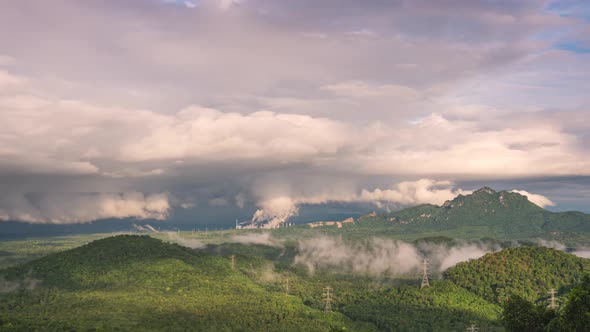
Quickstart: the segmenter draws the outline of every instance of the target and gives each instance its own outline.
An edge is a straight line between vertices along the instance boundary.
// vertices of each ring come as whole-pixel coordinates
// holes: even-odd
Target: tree
[[[546,308],[542,305],[536,305],[529,301],[517,295],[513,295],[504,305],[503,320],[505,326],[508,331],[515,331],[530,332],[543,331],[552,319],[556,317],[556,312]]]
[[[583,278],[581,283],[573,288],[570,293],[566,304],[563,310],[562,324],[565,330],[578,331],[587,331],[590,326],[590,275],[585,275]]]

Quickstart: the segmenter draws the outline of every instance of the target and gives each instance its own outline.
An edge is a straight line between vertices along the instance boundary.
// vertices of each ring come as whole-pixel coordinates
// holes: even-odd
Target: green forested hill
[[[243,271],[250,271],[257,261],[240,258],[234,271],[228,258],[194,251],[145,236],[119,236],[100,240],[73,250],[54,254],[26,264],[1,271],[5,291],[13,289],[0,297],[0,331],[189,331],[298,331],[303,329],[308,331],[351,330],[375,330],[371,324],[354,322],[340,313],[327,313],[305,305],[299,298],[268,290],[252,281]]]
[[[584,274],[590,272],[590,260],[579,257],[553,249],[542,247],[521,247],[519,248],[511,248],[495,253],[488,254],[477,260],[460,263],[446,271],[444,275],[446,279],[479,295],[492,302],[503,303],[512,295],[518,295],[531,301],[538,301],[546,299],[551,288],[557,289],[558,294],[565,294],[573,284],[580,282]]]
[[[474,322],[484,331],[502,331],[501,305],[504,295],[519,294],[534,300],[541,300],[550,287],[558,288],[560,296],[565,294],[589,267],[589,261],[561,252],[546,248],[528,247],[509,249],[458,265],[448,270],[443,279],[431,275],[431,288],[420,289],[420,276],[370,276],[324,270],[311,274],[300,266],[292,264],[298,247],[288,245],[278,248],[230,243],[194,250],[146,236],[125,236],[108,237],[64,252],[51,254],[27,263],[0,270],[0,331],[301,331],[464,331],[467,325]],[[327,285],[332,288],[332,313],[325,313],[322,292]],[[450,238],[431,238],[435,242],[451,243]],[[289,278],[289,293],[285,295],[285,280]],[[231,255],[235,255],[235,267],[231,266]]]
[[[161,331],[341,331],[403,331],[407,330],[462,331],[469,322],[474,321],[492,331],[500,330],[499,315],[501,308],[462,288],[447,282],[433,282],[432,288],[419,290],[420,278],[398,279],[380,278],[323,272],[310,275],[307,271],[292,265],[293,247],[278,249],[257,245],[226,244],[197,251],[144,236],[117,236],[99,240],[68,251],[51,254],[39,259],[0,271],[0,331]],[[321,291],[328,285],[332,287],[333,312],[325,314]],[[285,294],[285,276],[290,280],[289,296]],[[235,255],[235,269],[231,268],[230,255]]]
[[[585,242],[590,238],[590,215],[579,212],[571,212],[555,213],[544,209],[532,203],[524,196],[517,193],[503,191],[497,192],[487,187],[479,190],[469,195],[460,195],[440,206],[425,204],[390,213],[367,215],[360,218],[360,224],[364,222],[367,227],[382,227],[387,224],[394,232],[405,233],[435,234],[463,238],[473,238],[489,237],[497,239],[518,239],[545,238],[563,241],[568,243]]]

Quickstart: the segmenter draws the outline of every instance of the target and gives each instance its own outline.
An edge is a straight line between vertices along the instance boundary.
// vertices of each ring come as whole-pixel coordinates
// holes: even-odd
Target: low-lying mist
[[[247,244],[264,245],[279,248],[284,248],[284,244],[283,241],[274,237],[269,233],[248,233],[250,234],[236,235],[231,238],[231,242],[239,243],[249,245]]]
[[[413,275],[419,272],[424,258],[430,262],[430,272],[438,274],[460,262],[479,258],[488,253],[500,250],[499,246],[486,244],[479,242],[460,242],[453,245],[425,243],[414,244],[392,239],[374,238],[361,242],[346,241],[339,237],[332,237],[322,236],[299,241],[297,248],[299,252],[294,259],[294,263],[306,266],[309,272],[313,273],[317,270],[322,269],[373,276],[388,276]]]
[[[183,237],[179,235],[175,232],[166,232],[169,240],[176,242],[180,245],[191,248],[192,249],[198,249],[202,248],[206,246],[206,244],[196,239],[192,239]]]
[[[346,240],[341,237],[323,235],[301,239],[295,243],[296,254],[293,259],[293,264],[305,267],[309,273],[314,273],[319,270],[328,270],[333,272],[348,273],[377,277],[390,276],[416,275],[421,272],[423,260],[428,260],[430,273],[434,275],[440,275],[446,270],[461,262],[479,258],[488,253],[500,251],[502,247],[499,243],[483,241],[450,240],[445,242],[427,241],[420,241],[413,243],[391,239],[374,237],[363,240]],[[246,233],[232,236],[228,242],[249,245],[263,245],[276,248],[284,249],[286,245],[285,240],[274,236],[269,231],[260,233]],[[557,241],[538,239],[528,244],[532,244],[569,252],[579,257],[590,258],[590,249],[581,247],[573,250],[568,250],[565,245]],[[185,238],[174,232],[165,232],[169,240],[176,242],[181,245],[195,249],[202,249],[207,245],[197,239]],[[163,233],[148,225],[147,232]],[[518,242],[510,243],[505,245],[517,247],[523,244]]]

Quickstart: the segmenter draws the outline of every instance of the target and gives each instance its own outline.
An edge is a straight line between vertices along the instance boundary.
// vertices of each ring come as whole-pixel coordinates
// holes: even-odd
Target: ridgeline
[[[385,227],[390,228],[384,230],[388,235],[401,234],[408,234],[408,239],[410,234],[416,234],[420,237],[431,235],[442,235],[454,238],[473,239],[478,239],[486,237],[501,240],[528,240],[538,238],[555,240],[569,244],[586,243],[590,240],[590,215],[580,212],[552,212],[542,208],[529,201],[527,197],[515,192],[503,191],[497,192],[485,186],[469,195],[460,195],[453,199],[446,202],[441,206],[426,204],[404,209],[396,212],[379,214],[375,213],[365,215],[360,218],[356,226],[375,227],[381,229]]]

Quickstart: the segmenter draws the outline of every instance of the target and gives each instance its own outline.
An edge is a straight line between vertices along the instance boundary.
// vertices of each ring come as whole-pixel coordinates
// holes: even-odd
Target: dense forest
[[[560,309],[556,303],[554,307],[539,303],[535,304],[518,295],[512,296],[505,302],[502,319],[507,331],[570,331],[583,332],[587,331],[590,326],[590,275],[585,275],[580,283],[576,284],[569,293],[564,304]]]
[[[529,247],[509,248],[495,254],[488,254],[477,260],[460,263],[445,272],[445,278],[491,302],[503,304],[511,295],[516,295],[531,301],[538,301],[547,299],[549,290],[553,288],[557,290],[558,294],[564,294],[575,284],[580,282],[585,272],[590,271],[590,260],[580,258],[564,252],[549,248]]]
[[[519,299],[535,308],[544,306],[547,288],[557,288],[559,297],[575,296],[576,301],[584,301],[584,291],[573,287],[582,280],[583,271],[588,271],[588,261],[553,249],[530,247],[508,249],[460,264],[448,270],[443,279],[432,274],[431,286],[420,290],[420,277],[413,274],[399,277],[355,275],[324,270],[312,273],[292,263],[294,247],[277,248],[261,245],[225,244],[194,250],[146,236],[117,236],[95,241],[74,249],[52,254],[26,263],[0,270],[0,331],[155,331],[159,330],[176,331],[337,331],[462,331],[473,322],[483,331],[500,331],[510,326],[507,322],[510,304]],[[549,318],[530,320],[543,322],[558,319],[562,327],[577,313],[569,314]],[[331,287],[331,312],[325,312],[325,289]],[[500,282],[508,297],[504,299],[498,293]],[[572,308],[569,304],[563,303],[563,308]]]
[[[19,283],[18,290],[4,295],[0,305],[0,320],[3,331],[87,330],[92,331],[166,331],[207,330],[213,331],[298,330],[302,326],[311,331],[340,330],[374,330],[373,325],[355,322],[338,312],[327,314],[303,304],[300,299],[277,292],[270,292],[253,282],[242,270],[250,270],[256,262],[239,259],[236,268],[232,269],[228,258],[199,252],[145,236],[118,236],[97,241],[76,249],[51,255],[29,263],[2,271],[6,283]]]

